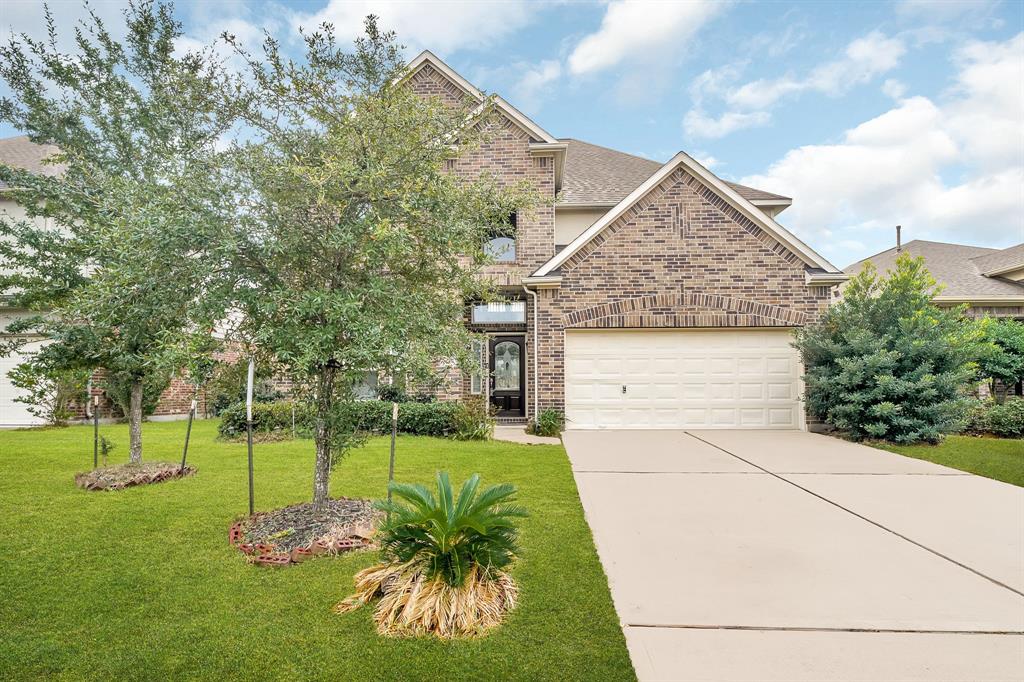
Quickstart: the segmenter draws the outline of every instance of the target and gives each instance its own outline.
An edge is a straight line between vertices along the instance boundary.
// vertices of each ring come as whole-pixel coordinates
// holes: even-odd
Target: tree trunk
[[[129,422],[130,444],[130,463],[141,463],[142,455],[141,424],[142,424],[143,382],[141,377],[133,377],[130,389]]]
[[[326,508],[329,497],[329,481],[331,466],[331,454],[332,428],[330,419],[334,397],[334,380],[336,371],[334,367],[327,366],[321,369],[317,382],[316,401],[316,420],[314,437],[316,449],[313,495],[313,509],[316,513]]]

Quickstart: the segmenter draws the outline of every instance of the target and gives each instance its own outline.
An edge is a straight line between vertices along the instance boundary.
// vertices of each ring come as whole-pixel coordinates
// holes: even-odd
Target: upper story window
[[[517,217],[515,212],[510,215],[508,224],[500,227],[492,232],[490,237],[484,245],[484,253],[496,262],[505,263],[516,261],[516,244],[515,235],[517,224]]]

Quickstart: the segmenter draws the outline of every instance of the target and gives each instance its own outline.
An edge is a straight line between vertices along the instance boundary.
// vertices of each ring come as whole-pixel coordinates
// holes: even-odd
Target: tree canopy
[[[350,445],[357,426],[346,416],[356,388],[368,372],[402,373],[419,382],[436,373],[438,361],[468,358],[471,336],[463,323],[466,301],[485,294],[486,283],[476,275],[487,260],[483,247],[488,232],[508,226],[512,213],[528,211],[538,199],[526,183],[506,185],[487,173],[470,178],[445,171],[445,161],[462,156],[492,134],[493,116],[489,103],[460,107],[415,94],[403,83],[405,65],[394,34],[380,31],[373,16],[366,19],[366,33],[349,52],[337,44],[329,25],[303,37],[307,54],[301,63],[287,58],[269,37],[259,58],[239,50],[251,68],[239,99],[247,104],[242,115],[252,134],[230,150],[240,205],[229,240],[233,261],[232,297],[239,309],[239,332],[289,373],[316,409],[314,503],[325,503],[330,465]]]
[[[32,142],[57,147],[50,160],[54,173],[34,173],[0,164],[0,179],[12,188],[9,195],[28,213],[22,221],[0,216],[0,291],[10,292],[14,305],[40,312],[16,321],[6,330],[16,335],[35,330],[51,340],[31,362],[50,371],[104,368],[112,378],[130,385],[131,460],[141,459],[140,428],[144,378],[178,369],[182,345],[191,334],[209,334],[211,322],[221,315],[215,299],[202,295],[212,279],[221,222],[231,215],[230,202],[222,181],[218,141],[233,122],[223,96],[229,84],[212,53],[176,54],[175,48],[182,31],[169,4],[131,3],[124,12],[126,37],[119,42],[94,12],[75,29],[73,54],[60,51],[51,9],[45,9],[49,38],[42,41],[21,34],[0,47],[0,76],[13,94],[0,101],[0,118],[28,134]],[[14,336],[8,352],[23,338]]]

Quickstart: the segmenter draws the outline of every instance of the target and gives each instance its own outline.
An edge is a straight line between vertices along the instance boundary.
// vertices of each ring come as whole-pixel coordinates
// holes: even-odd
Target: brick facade
[[[530,275],[555,254],[554,202],[540,206],[532,215],[518,217],[516,263],[490,265],[485,272],[498,286],[526,301],[526,323],[518,327],[501,327],[502,333],[522,333],[525,337],[526,404],[532,414],[535,361],[539,378],[539,408],[564,409],[564,336],[567,328],[636,328],[797,327],[815,320],[831,299],[830,287],[809,287],[805,281],[805,262],[697,178],[678,169],[561,266],[561,287],[538,289],[538,350],[533,347],[534,300],[523,293],[521,279]],[[530,135],[510,119],[500,119],[491,141],[456,162],[453,170],[466,178],[493,172],[504,182],[528,179],[546,199],[553,200],[555,191],[554,162],[530,154]],[[469,95],[427,63],[409,79],[410,87],[424,96],[437,96],[452,104]],[[454,372],[439,395],[450,400],[469,393],[469,379]],[[479,327],[478,331],[494,331],[498,328]]]
[[[568,328],[642,328],[797,327],[815,320],[831,300],[829,287],[807,287],[804,263],[771,236],[736,211],[693,176],[681,170],[671,174],[614,223],[564,264],[560,288],[541,290],[539,358],[540,408],[564,409],[564,335]]]
[[[542,203],[530,212],[517,216],[516,235],[516,257],[514,262],[490,264],[482,272],[503,294],[526,299],[526,323],[521,325],[482,325],[473,327],[475,331],[525,335],[526,361],[522,369],[527,372],[526,398],[529,405],[533,392],[532,303],[522,289],[521,279],[529,275],[554,255],[555,229],[554,223],[555,171],[552,155],[531,154],[529,133],[508,117],[499,114],[490,124],[486,142],[456,161],[452,171],[465,178],[493,175],[500,185],[506,186],[527,180],[541,197]],[[436,96],[453,105],[469,95],[427,63],[409,78],[409,87],[422,96]],[[436,392],[438,399],[453,400],[470,395],[470,377],[456,368],[444,367],[443,382]]]

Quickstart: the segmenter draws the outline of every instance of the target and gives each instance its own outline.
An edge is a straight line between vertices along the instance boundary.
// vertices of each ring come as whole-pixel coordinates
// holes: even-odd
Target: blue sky
[[[177,2],[187,36],[183,46],[213,41],[224,29],[255,46],[265,30],[297,49],[296,28],[330,20],[343,38],[356,36],[364,15],[372,11],[408,45],[410,57],[426,46],[481,89],[499,93],[556,136],[577,138],[664,161],[682,148],[723,177],[793,196],[794,204],[779,220],[840,267],[891,245],[894,225],[902,222],[905,239],[931,239],[999,247],[1024,241],[1024,2],[899,0],[891,2],[738,2],[615,0],[611,2],[331,2]],[[0,31],[42,32],[40,3],[5,0],[0,5]],[[59,28],[67,29],[82,13],[76,0],[54,3]],[[119,3],[93,2],[100,15],[116,20]],[[0,126],[0,136],[16,132]]]

